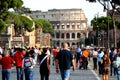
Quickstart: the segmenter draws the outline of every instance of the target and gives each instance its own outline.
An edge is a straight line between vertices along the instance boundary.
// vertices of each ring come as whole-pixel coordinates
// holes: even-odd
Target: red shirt
[[[58,52],[58,50],[57,49],[53,49],[52,53],[55,58]]]
[[[24,54],[24,52],[20,52],[18,51],[14,54],[13,58],[15,62],[16,67],[21,67],[22,66],[22,62]]]
[[[0,61],[0,62],[2,65],[2,69],[11,69],[11,64],[12,64],[14,60],[10,57],[8,56],[3,57]]]

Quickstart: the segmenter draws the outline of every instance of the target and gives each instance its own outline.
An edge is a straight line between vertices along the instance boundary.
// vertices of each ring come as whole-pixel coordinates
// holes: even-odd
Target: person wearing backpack
[[[110,76],[112,76],[113,71],[114,71],[114,75],[116,75],[116,72],[117,68],[115,66],[114,62],[116,61],[117,55],[117,48],[112,48],[109,56],[111,61],[110,70]],[[114,70],[113,70],[113,69],[114,69]]]
[[[33,67],[34,67],[36,63],[34,58],[31,56],[33,56],[33,52],[32,54],[29,50],[29,52],[26,52],[25,56],[22,62],[22,67],[24,71],[25,75],[25,80],[33,80]]]

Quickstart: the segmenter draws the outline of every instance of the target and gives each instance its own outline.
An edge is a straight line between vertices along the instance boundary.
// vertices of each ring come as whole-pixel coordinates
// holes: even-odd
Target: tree
[[[111,17],[110,16],[106,17],[103,16],[101,17],[96,18],[96,17],[91,20],[91,25],[93,26],[93,30],[97,31],[99,27],[100,32],[101,30],[108,31],[108,22],[109,24],[109,29],[113,29],[114,28],[112,24],[113,22]],[[116,18],[114,18],[116,26],[117,25],[118,25],[119,22],[118,21]]]
[[[43,33],[50,33],[51,35],[54,34],[54,29],[52,27],[51,23],[48,21],[44,19],[34,19],[35,25],[36,30],[38,27],[42,27]]]
[[[15,12],[21,14],[30,13],[31,12],[30,8],[28,8],[24,6],[16,10],[15,11]]]
[[[112,21],[113,23],[112,22],[114,29],[114,47],[117,47],[117,43],[116,32],[116,25],[114,19],[115,13],[116,11],[120,12],[118,8],[118,7],[120,4],[120,0],[88,0],[86,1],[93,2],[98,2],[102,5],[103,5],[105,11],[106,9],[109,13],[108,14],[112,17]]]
[[[6,31],[5,30],[5,28],[6,26],[3,20],[1,18],[0,20],[0,32]]]
[[[8,27],[2,25],[6,25],[7,24],[8,25],[12,23],[16,26],[13,27],[15,28],[15,32],[22,32],[18,30],[21,30],[24,26],[24,29],[30,32],[30,31],[34,30],[32,26],[33,26],[33,21],[26,17],[21,15],[23,11],[24,12],[28,12],[31,10],[28,8],[22,7],[23,3],[23,1],[21,0],[0,0],[0,16],[1,22],[0,26],[3,26],[0,28],[0,30],[1,28],[0,33],[6,30],[4,29]],[[16,12],[10,12],[9,9],[12,9]],[[19,13],[14,13],[17,12]]]
[[[12,19],[12,18],[8,18],[11,17],[12,13],[8,10],[11,9],[11,8],[15,10],[15,9],[19,9],[22,5],[23,4],[23,1],[22,0],[0,0],[0,19],[1,19],[1,22],[2,24],[0,24],[0,26],[2,26],[0,31],[0,33],[6,30],[4,30],[6,26],[2,26],[2,25],[5,25],[8,24],[8,22],[12,21],[10,19]],[[8,20],[9,19],[9,20]],[[3,30],[2,30],[3,29]]]

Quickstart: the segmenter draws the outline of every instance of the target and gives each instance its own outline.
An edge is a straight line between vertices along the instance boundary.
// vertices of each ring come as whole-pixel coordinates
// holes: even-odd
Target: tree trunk
[[[117,47],[117,42],[116,31],[116,27],[114,18],[115,12],[115,10],[113,10],[112,18],[113,22],[113,26],[114,30],[113,32],[114,40],[114,47]]]

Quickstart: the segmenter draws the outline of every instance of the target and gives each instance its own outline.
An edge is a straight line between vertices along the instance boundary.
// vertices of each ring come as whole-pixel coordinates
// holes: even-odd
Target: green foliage
[[[54,45],[54,41],[52,40],[50,40],[50,45],[53,46]]]
[[[30,8],[27,8],[23,6],[23,7],[20,8],[15,10],[16,13],[23,14],[31,12]]]
[[[43,26],[41,20],[39,19],[33,19],[33,20],[35,23],[35,29],[36,29]]]
[[[33,31],[34,29],[33,25],[33,21],[28,18],[25,16],[21,16],[21,20],[23,24],[22,24],[25,29],[29,32]]]
[[[16,30],[22,26],[22,22],[20,17],[22,17],[20,15],[16,14],[14,17],[14,22],[15,30]]]
[[[20,8],[23,4],[23,1],[21,0],[0,0],[0,13],[2,11],[6,11],[11,8],[16,9]]]
[[[93,30],[99,30],[97,29],[102,30],[106,30],[104,31],[108,30],[108,23],[109,25],[109,29],[113,29],[113,28],[112,24],[113,26],[112,22],[112,18],[110,17],[101,17],[97,18],[94,18],[91,22],[92,27],[93,25]],[[118,21],[115,17],[114,21],[115,19],[116,27],[118,25]]]
[[[50,33],[51,35],[54,34],[54,29],[52,27],[51,23],[48,21],[44,19],[34,19],[35,23],[36,30],[38,27],[42,27],[43,33]]]
[[[6,28],[7,26],[5,26],[10,24],[13,23],[13,22],[16,23],[16,25],[20,25],[20,20],[18,19],[18,17],[15,16],[15,14],[9,11],[9,9],[14,9],[15,10],[15,9],[19,9],[23,5],[23,1],[22,0],[0,0],[0,18],[1,20],[0,21],[1,21],[1,24],[0,24],[0,31],[2,31],[2,32],[5,31]],[[16,21],[16,22],[13,21]],[[15,20],[14,19],[15,18]],[[18,22],[18,23],[17,23]]]
[[[24,28],[25,30],[30,32],[34,30],[33,25],[33,21],[26,17],[27,16],[22,16],[18,14],[14,14],[13,18],[10,20],[14,21],[11,23],[14,23],[15,32],[19,32],[17,31]]]
[[[4,31],[5,31],[6,27],[6,26],[5,22],[1,19],[0,20],[0,33]]]

